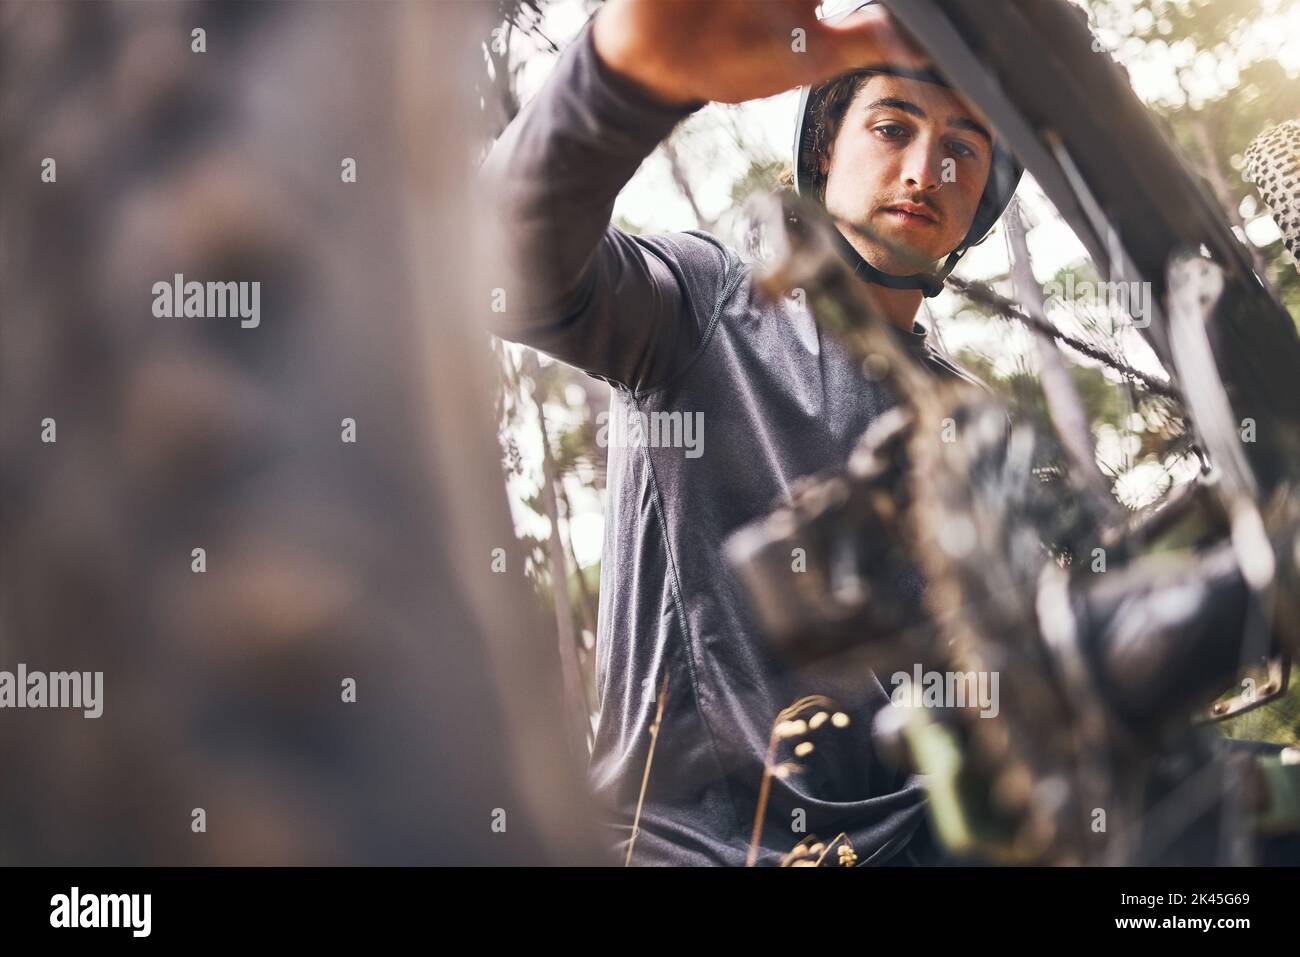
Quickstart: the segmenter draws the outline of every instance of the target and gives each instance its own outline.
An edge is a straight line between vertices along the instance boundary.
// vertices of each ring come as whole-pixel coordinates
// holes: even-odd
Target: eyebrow
[[[886,97],[874,101],[866,106],[868,111],[875,109],[894,109],[917,117],[921,119],[927,119],[928,115],[921,107],[911,101],[890,97]],[[977,134],[983,137],[992,145],[993,137],[987,128],[977,122],[966,117],[958,116],[948,117],[948,125],[952,127],[966,130]]]

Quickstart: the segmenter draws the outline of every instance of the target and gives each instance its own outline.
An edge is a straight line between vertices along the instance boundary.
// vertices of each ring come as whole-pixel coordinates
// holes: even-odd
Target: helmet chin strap
[[[904,290],[913,289],[922,291],[924,298],[933,298],[942,291],[944,281],[951,273],[964,253],[964,249],[957,249],[949,255],[942,266],[936,273],[899,276],[883,272],[869,263],[843,235],[840,231],[834,230],[834,236],[839,253],[852,268],[855,276],[865,281],[888,288]]]

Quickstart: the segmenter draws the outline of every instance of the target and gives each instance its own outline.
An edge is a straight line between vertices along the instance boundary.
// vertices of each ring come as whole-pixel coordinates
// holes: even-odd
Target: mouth
[[[926,207],[907,204],[899,204],[881,208],[883,212],[901,224],[918,226],[938,224],[938,217]]]

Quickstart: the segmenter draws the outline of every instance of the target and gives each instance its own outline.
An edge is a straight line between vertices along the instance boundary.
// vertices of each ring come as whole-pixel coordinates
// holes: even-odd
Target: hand
[[[711,100],[733,103],[769,96],[797,86],[816,84],[848,70],[882,62],[916,69],[929,64],[924,52],[902,33],[882,5],[872,6],[831,27],[815,19],[816,0],[609,0],[596,16],[592,27],[595,50],[607,66],[663,103],[681,106]],[[804,30],[801,42],[795,30]]]

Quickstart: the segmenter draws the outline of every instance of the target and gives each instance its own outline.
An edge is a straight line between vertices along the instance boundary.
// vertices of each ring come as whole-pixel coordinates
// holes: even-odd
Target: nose
[[[927,135],[914,137],[905,154],[901,172],[903,183],[910,192],[935,192],[943,185],[942,144],[940,138]]]

